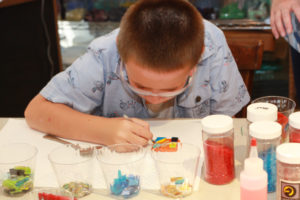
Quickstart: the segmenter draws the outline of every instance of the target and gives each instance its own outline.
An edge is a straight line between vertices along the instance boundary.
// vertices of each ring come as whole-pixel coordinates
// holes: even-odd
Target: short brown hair
[[[193,67],[197,64],[201,56],[204,43],[204,29],[202,16],[194,6],[186,0],[139,0],[127,10],[121,21],[120,30],[117,41],[117,46],[122,60],[126,62],[129,57],[134,57],[140,65],[159,71],[170,71],[180,68],[184,65],[189,65]]]

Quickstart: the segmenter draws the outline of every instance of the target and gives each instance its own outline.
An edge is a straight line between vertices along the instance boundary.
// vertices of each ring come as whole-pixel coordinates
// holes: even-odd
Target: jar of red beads
[[[298,143],[286,143],[279,145],[276,150],[277,164],[277,200],[281,200],[285,199],[290,200],[295,200],[300,199],[300,144]]]
[[[292,113],[289,117],[289,142],[293,142],[300,143],[300,112],[294,112],[296,113]]]
[[[202,119],[203,144],[205,157],[205,170],[204,177],[207,182],[211,184],[220,185],[229,183],[233,180],[235,176],[234,157],[234,140],[233,121],[231,117],[224,115],[211,115]]]

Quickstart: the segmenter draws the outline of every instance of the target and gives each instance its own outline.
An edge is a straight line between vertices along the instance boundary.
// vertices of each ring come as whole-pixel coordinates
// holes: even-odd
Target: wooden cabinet
[[[224,33],[227,40],[229,44],[233,42],[240,41],[248,42],[253,41],[262,41],[264,46],[263,49],[264,52],[272,52],[273,56],[278,60],[283,60],[287,66],[285,66],[288,72],[286,79],[288,79],[288,96],[293,99],[295,99],[295,89],[293,76],[293,72],[291,63],[288,59],[286,59],[290,57],[289,52],[289,46],[287,42],[282,38],[278,39],[280,40],[275,40],[275,39],[270,29],[265,29],[267,30],[223,30]]]
[[[256,41],[260,40],[263,41],[264,47],[264,51],[274,51],[275,49],[275,40],[272,34],[271,30],[225,30],[223,31],[227,40],[232,40],[251,41]]]
[[[22,117],[25,109],[30,100],[43,88],[53,75],[59,72],[62,68],[56,17],[56,4],[55,0],[3,0],[0,4],[0,24],[1,28],[0,35],[0,89],[1,93],[0,104],[0,117]]]

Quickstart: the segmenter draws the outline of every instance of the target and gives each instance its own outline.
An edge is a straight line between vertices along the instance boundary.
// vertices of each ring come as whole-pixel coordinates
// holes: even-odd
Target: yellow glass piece
[[[169,144],[169,148],[176,148],[177,144],[176,142],[173,142]]]

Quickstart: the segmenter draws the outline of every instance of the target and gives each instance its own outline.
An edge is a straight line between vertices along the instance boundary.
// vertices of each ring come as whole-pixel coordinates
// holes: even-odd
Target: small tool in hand
[[[75,144],[70,142],[57,137],[53,135],[47,134],[43,136],[46,139],[52,140],[63,144],[69,145],[73,148],[77,150],[79,150],[81,156],[92,156],[94,152],[94,147],[89,147],[85,148],[81,147],[80,146],[79,144]],[[98,149],[102,148],[102,146],[95,146],[96,149]]]
[[[129,120],[132,120],[125,114],[123,114],[123,117]],[[152,139],[150,140],[154,143],[156,142]]]

